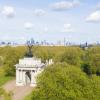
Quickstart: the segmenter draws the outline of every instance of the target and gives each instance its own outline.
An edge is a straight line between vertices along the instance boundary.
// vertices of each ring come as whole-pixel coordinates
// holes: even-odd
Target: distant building
[[[85,44],[81,44],[80,46],[82,49],[86,50],[91,46],[89,45],[88,45],[87,41]]]

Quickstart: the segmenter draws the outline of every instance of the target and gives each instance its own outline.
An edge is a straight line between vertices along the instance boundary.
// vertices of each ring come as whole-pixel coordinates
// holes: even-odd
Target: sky
[[[65,37],[66,39],[66,41],[78,43],[91,42],[91,43],[96,42],[100,42],[100,0],[0,0],[0,41],[9,41],[22,42],[27,40],[31,38],[35,38],[34,39],[39,41],[46,40],[49,42],[55,42],[59,40],[62,40],[62,42]]]

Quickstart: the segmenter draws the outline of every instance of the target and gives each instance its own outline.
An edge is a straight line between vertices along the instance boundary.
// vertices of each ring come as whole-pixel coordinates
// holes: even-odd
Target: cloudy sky
[[[99,41],[100,43],[100,0],[0,0],[0,40],[9,41],[19,41],[21,42],[31,38],[31,37],[37,40],[42,41],[40,40],[45,40],[54,42],[58,40],[63,40],[64,38],[65,37],[67,41],[79,43],[86,42],[86,41],[91,42],[95,42]]]

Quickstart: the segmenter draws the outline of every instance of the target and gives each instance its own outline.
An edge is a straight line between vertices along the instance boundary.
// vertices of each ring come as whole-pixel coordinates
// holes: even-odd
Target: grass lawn
[[[3,67],[1,67],[0,70],[0,87],[6,83],[7,82],[13,79],[15,78],[10,76],[5,76],[5,73]]]
[[[32,97],[32,93],[30,94],[23,99],[25,100],[33,100],[31,99]]]
[[[15,77],[5,76],[0,76],[0,86],[4,85],[7,81],[11,80]]]

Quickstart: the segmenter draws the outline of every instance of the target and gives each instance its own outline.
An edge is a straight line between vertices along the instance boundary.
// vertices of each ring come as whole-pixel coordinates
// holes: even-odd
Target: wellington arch
[[[38,74],[42,72],[47,65],[49,65],[53,64],[53,63],[52,59],[46,60],[46,63],[42,63],[41,58],[39,58],[33,57],[32,50],[31,52],[32,46],[27,46],[29,47],[29,51],[28,52],[23,59],[19,59],[19,63],[15,65],[16,67],[16,85],[18,86],[22,86],[29,85],[33,87],[36,86],[36,78]]]

